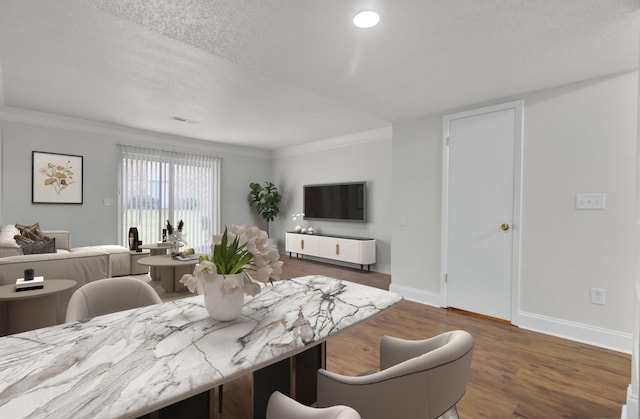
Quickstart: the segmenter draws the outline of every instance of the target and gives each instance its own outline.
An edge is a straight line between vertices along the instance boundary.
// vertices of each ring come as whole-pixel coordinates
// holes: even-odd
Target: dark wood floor
[[[475,345],[471,371],[466,394],[458,404],[460,418],[568,418],[608,418],[619,417],[626,398],[626,388],[630,382],[631,360],[628,355],[520,329],[504,323],[456,311],[436,308],[408,301],[403,301],[375,318],[349,329],[327,342],[327,368],[342,374],[354,374],[377,367],[379,342],[382,335],[386,334],[408,339],[420,339],[451,330],[464,329],[474,335]],[[283,279],[313,274],[320,274],[385,289],[389,288],[390,276],[327,264],[284,257]],[[225,385],[223,418],[241,419],[250,417],[251,381],[248,375]]]

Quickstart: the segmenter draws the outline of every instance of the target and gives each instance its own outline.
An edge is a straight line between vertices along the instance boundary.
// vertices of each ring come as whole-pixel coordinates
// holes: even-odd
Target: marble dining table
[[[325,341],[339,332],[380,313],[402,300],[401,296],[388,291],[324,276],[313,275],[266,284],[256,297],[247,297],[241,316],[232,321],[222,322],[211,319],[204,306],[203,296],[194,296],[154,305],[96,317],[89,320],[53,326],[0,338],[0,418],[135,418],[204,392],[240,376],[262,369],[300,353]]]

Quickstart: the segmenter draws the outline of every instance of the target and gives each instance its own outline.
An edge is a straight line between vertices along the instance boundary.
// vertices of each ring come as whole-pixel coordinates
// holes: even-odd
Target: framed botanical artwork
[[[83,204],[83,156],[72,155],[33,151],[32,154],[32,203],[61,204]]]

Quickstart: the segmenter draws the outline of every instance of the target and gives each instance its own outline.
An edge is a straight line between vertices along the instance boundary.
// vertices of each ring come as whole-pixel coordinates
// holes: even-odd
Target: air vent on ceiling
[[[181,122],[193,124],[197,124],[200,122],[198,121],[189,119],[177,116],[173,116],[171,119],[176,121]]]

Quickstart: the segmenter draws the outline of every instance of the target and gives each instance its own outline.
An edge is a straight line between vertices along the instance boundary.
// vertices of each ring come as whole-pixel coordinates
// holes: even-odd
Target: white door
[[[501,319],[512,320],[513,295],[518,269],[517,265],[520,187],[520,158],[522,101],[446,116],[444,120],[445,146],[443,168],[444,192],[443,203],[443,282],[445,305]]]

